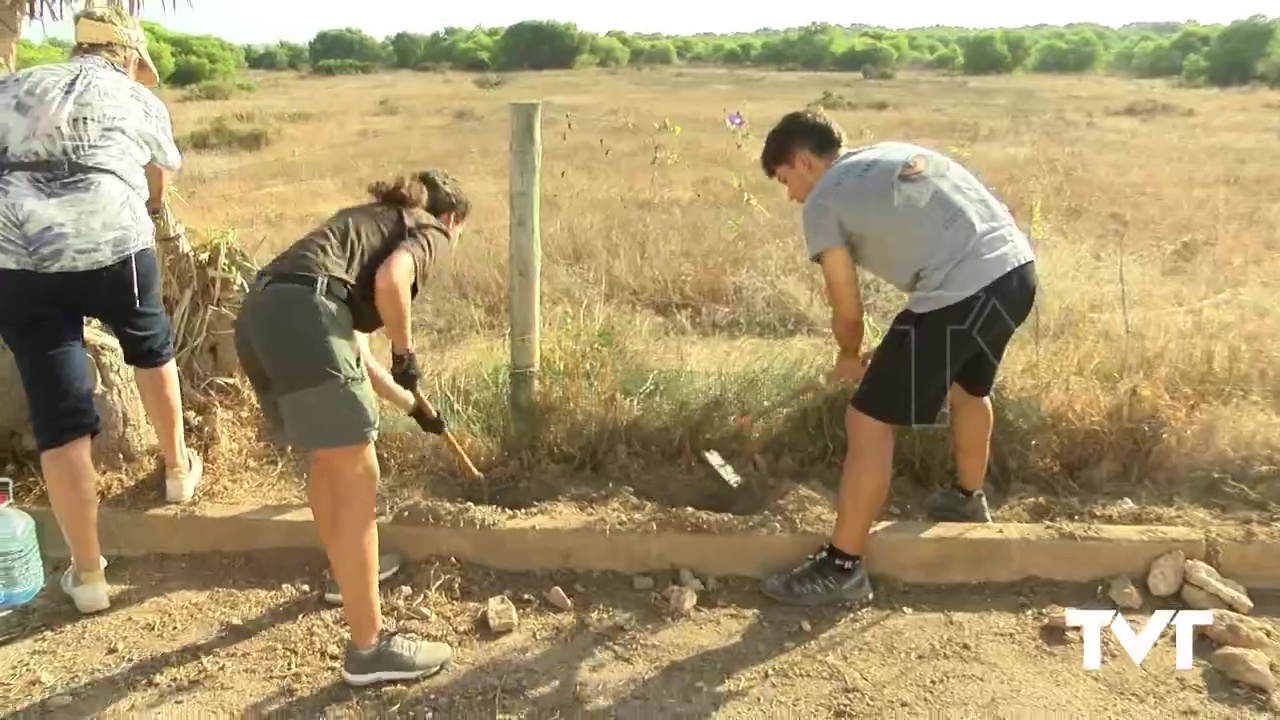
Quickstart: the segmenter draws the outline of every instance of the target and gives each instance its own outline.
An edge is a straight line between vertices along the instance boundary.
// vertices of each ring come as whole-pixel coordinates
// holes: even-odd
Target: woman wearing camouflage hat
[[[72,561],[60,584],[83,614],[105,610],[111,605],[97,532],[96,474],[91,455],[91,439],[101,431],[92,393],[95,385],[84,338],[84,318],[97,318],[118,338],[125,362],[135,368],[140,396],[159,439],[166,466],[166,497],[173,503],[191,499],[201,475],[201,462],[185,445],[181,398],[168,318],[161,297],[161,283],[153,219],[162,214],[168,174],[177,170],[181,162],[166,107],[147,87],[159,81],[139,24],[118,8],[85,10],[75,18],[75,45],[68,61],[32,67],[0,79],[0,198],[0,338],[13,354],[28,401],[30,420],[50,501],[71,551]]]

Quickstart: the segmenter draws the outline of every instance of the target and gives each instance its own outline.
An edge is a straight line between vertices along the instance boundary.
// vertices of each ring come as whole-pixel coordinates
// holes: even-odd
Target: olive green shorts
[[[346,305],[307,286],[277,283],[261,289],[252,289],[245,297],[235,325],[235,343],[239,361],[251,385],[276,442],[305,450],[312,450],[361,445],[377,439],[379,420],[377,399],[359,351],[351,314]]]

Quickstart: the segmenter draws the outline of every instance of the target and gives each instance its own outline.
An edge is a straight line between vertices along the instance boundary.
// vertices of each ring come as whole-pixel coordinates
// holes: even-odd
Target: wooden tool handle
[[[474,479],[482,478],[482,475],[472,462],[450,431],[445,430],[442,437],[450,447],[458,461],[470,477]],[[432,405],[421,395],[419,390],[415,388],[412,392],[416,403],[424,408],[434,416],[439,416]]]

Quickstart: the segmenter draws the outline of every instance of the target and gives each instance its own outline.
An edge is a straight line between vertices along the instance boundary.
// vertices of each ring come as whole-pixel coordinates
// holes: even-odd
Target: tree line
[[[284,42],[266,45],[237,45],[215,37],[172,32],[154,23],[144,23],[151,52],[165,84],[179,86],[233,78],[244,69],[303,71],[328,75],[378,72],[393,69],[499,72],[597,67],[612,68],[681,65],[706,65],[786,70],[862,72],[867,77],[890,77],[904,67],[983,76],[1016,73],[1114,73],[1146,78],[1176,78],[1186,86],[1240,86],[1257,82],[1280,88],[1280,19],[1257,15],[1224,25],[1142,23],[1116,28],[1087,24],[980,30],[942,27],[894,30],[872,27],[817,24],[780,30],[767,29],[745,34],[673,36],[612,31],[600,34],[580,30],[572,23],[527,20],[507,27],[447,28],[428,34],[401,32],[381,40],[354,28],[322,30],[307,44]],[[21,42],[17,67],[65,58],[67,44]]]

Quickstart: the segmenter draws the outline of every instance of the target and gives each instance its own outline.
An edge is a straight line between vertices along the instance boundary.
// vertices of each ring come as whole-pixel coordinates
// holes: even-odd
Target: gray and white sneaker
[[[967,496],[953,485],[935,491],[927,500],[927,512],[930,519],[939,522],[986,523],[991,523],[992,519],[984,492],[979,490]]]
[[[828,548],[823,548],[793,569],[777,573],[765,579],[761,586],[763,594],[780,603],[803,606],[835,605],[868,606],[874,599],[874,593],[862,561],[842,562],[831,556]]]
[[[383,634],[374,648],[366,652],[359,651],[350,639],[347,643],[342,673],[345,683],[354,686],[365,686],[378,683],[420,679],[438,673],[451,661],[453,652],[448,644],[417,639],[391,631]]]
[[[404,560],[398,553],[384,553],[379,556],[379,567],[378,578],[379,582],[384,581],[399,571]],[[343,600],[340,589],[330,570],[326,569],[324,576],[324,591],[323,598],[326,603],[333,605],[343,605]]]

